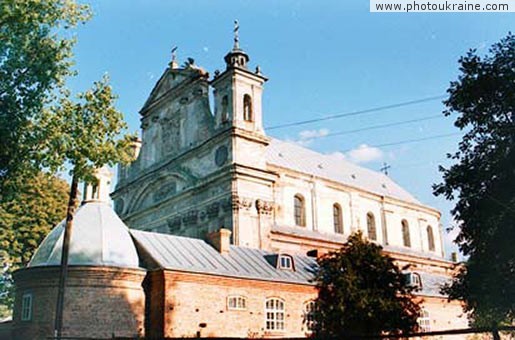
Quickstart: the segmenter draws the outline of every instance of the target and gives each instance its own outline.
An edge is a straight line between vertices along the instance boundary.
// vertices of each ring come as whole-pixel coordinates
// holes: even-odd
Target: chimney
[[[452,262],[456,262],[454,263],[458,262],[458,256],[457,252],[452,252],[451,254],[451,258]]]
[[[222,254],[226,254],[229,253],[230,249],[230,239],[232,232],[229,230],[222,227],[217,231],[212,232],[207,234],[207,238],[209,243],[217,250]]]

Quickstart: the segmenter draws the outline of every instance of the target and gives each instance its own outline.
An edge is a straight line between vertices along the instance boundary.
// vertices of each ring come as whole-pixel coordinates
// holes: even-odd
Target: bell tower
[[[215,77],[211,83],[214,89],[216,128],[234,127],[248,131],[264,135],[262,116],[262,99],[263,85],[267,80],[260,71],[258,66],[254,72],[248,70],[248,63],[250,59],[246,52],[241,49],[239,45],[239,26],[237,21],[235,21],[234,34],[234,45],[232,49],[224,58],[226,65],[226,70],[221,73],[215,73]]]

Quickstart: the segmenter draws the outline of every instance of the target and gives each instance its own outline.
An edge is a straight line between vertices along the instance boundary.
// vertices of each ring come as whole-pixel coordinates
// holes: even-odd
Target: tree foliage
[[[104,76],[101,80],[94,83],[92,88],[77,95],[75,100],[68,95],[61,98],[57,104],[44,111],[37,123],[40,127],[37,137],[38,142],[38,162],[52,171],[62,170],[68,167],[70,175],[78,180],[93,180],[93,174],[95,170],[105,165],[113,166],[117,163],[129,163],[132,158],[131,143],[135,136],[129,135],[123,135],[127,126],[123,118],[123,114],[115,108],[115,102],[116,98],[109,83],[108,77]]]
[[[56,88],[62,85],[65,77],[71,74],[71,51],[74,41],[70,35],[66,36],[66,31],[89,18],[88,6],[78,4],[71,0],[1,0],[0,5],[0,136],[2,140],[0,151],[0,191],[4,197],[16,190],[27,170],[33,170],[31,175],[37,174],[39,168],[34,162],[33,149],[37,141],[32,134],[37,128],[33,119],[38,117],[46,104],[53,100]]]
[[[515,251],[513,245],[515,238],[515,50],[515,37],[512,33],[491,47],[488,56],[480,57],[474,49],[459,60],[461,73],[457,81],[453,81],[448,89],[449,97],[446,101],[446,116],[457,116],[454,125],[465,132],[457,152],[447,156],[456,163],[448,168],[439,167],[443,174],[443,183],[434,186],[434,192],[456,202],[452,212],[455,220],[460,222],[460,231],[455,241],[468,259],[452,284],[445,289],[452,299],[463,299],[466,304],[466,310],[477,325],[494,326],[504,321],[515,322]]]
[[[11,199],[0,202],[0,258],[4,267],[0,279],[0,305],[7,306],[10,310],[13,301],[11,273],[24,266],[28,263],[37,247],[52,228],[65,217],[67,199],[69,187],[64,180],[40,172],[37,176],[27,179]]]
[[[348,240],[339,251],[329,253],[318,260],[319,268],[315,278],[318,295],[316,307],[314,327],[316,337],[336,337],[355,334],[378,335],[384,333],[396,333],[413,331],[417,326],[417,320],[420,310],[418,305],[413,299],[412,292],[414,287],[408,285],[403,274],[390,257],[383,254],[380,246],[363,239],[361,231],[350,236]]]

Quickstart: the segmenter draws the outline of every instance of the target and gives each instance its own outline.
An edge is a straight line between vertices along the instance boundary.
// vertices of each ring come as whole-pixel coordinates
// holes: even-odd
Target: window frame
[[[294,271],[294,260],[292,256],[287,254],[279,254],[277,260],[277,268],[280,269],[285,270],[289,270]],[[285,262],[289,262],[289,266],[283,265],[283,260],[285,260]]]
[[[408,221],[405,219],[404,218],[401,222],[402,228],[403,246],[411,248],[411,240],[410,229]]]
[[[419,327],[420,332],[424,333],[432,331],[431,330],[431,321],[429,312],[425,308],[421,308],[420,313],[420,315],[417,319],[417,323]]]
[[[283,299],[276,297],[270,297],[265,299],[265,304],[264,308],[265,312],[264,314],[265,322],[265,332],[285,332],[286,313],[285,302]],[[269,301],[273,305],[269,309]],[[280,305],[283,308],[279,308]]]
[[[22,295],[21,316],[21,321],[30,321],[32,320],[33,312],[33,297],[32,293],[25,293]]]
[[[436,247],[435,242],[433,229],[431,225],[428,225],[426,229],[427,236],[428,240],[428,247],[429,251],[436,251]]]
[[[231,310],[240,311],[247,310],[247,299],[245,296],[241,295],[229,295],[227,298],[227,310]],[[231,306],[231,300],[235,300],[235,306]],[[240,302],[243,302],[241,306]]]
[[[294,211],[293,216],[295,225],[301,227],[306,227],[306,213],[305,200],[303,196],[298,193],[294,195],[294,207],[293,205]]]
[[[337,234],[344,234],[343,217],[342,209],[340,204],[334,202],[333,207],[333,224],[334,232]]]
[[[370,240],[375,241],[377,241],[377,231],[376,220],[374,215],[372,212],[368,212],[366,216],[367,228],[367,236]],[[370,237],[373,235],[375,237]]]
[[[254,121],[253,112],[253,106],[252,97],[248,94],[244,94],[243,99],[243,120],[247,122],[252,122]]]
[[[316,301],[314,300],[310,300],[306,302],[305,302],[303,306],[303,325],[306,329],[309,332],[313,332],[315,327],[314,328],[315,324],[314,315],[316,307]]]

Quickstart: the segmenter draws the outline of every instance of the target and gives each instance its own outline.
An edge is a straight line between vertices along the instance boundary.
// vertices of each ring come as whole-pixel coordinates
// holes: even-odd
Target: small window
[[[405,274],[406,282],[409,285],[413,287],[417,288],[417,290],[421,290],[422,288],[422,280],[420,276],[420,274],[411,272]]]
[[[265,329],[268,331],[283,331],[285,327],[285,310],[284,301],[277,298],[271,298],[266,300],[265,307]]]
[[[409,226],[407,220],[402,220],[402,227],[403,245],[406,247],[411,247],[410,233]]]
[[[293,264],[293,258],[289,255],[279,255],[278,264],[279,268],[282,269],[292,270],[294,269]]]
[[[308,331],[310,331],[310,332],[314,330],[314,325],[315,321],[314,316],[316,306],[315,301],[310,301],[304,304],[304,312],[303,323]]]
[[[342,211],[341,207],[339,204],[335,203],[333,206],[333,219],[334,229],[335,233],[339,234],[343,234],[343,230]]]
[[[23,321],[30,321],[32,318],[32,294],[23,294],[22,298],[21,319]]]
[[[247,308],[246,299],[245,297],[241,296],[229,296],[227,302],[228,311],[229,310],[244,310]]]
[[[417,322],[419,326],[420,332],[424,332],[423,333],[432,331],[431,330],[431,326],[430,321],[431,323],[429,312],[424,308],[422,308],[420,312],[420,316],[417,320]]]
[[[435,244],[433,231],[431,226],[427,226],[427,230],[428,246],[430,251],[435,251]]]
[[[244,113],[243,117],[245,121],[251,121],[253,120],[252,111],[252,100],[250,96],[251,95],[245,94],[243,99],[244,109]]]
[[[228,98],[229,97],[225,96],[222,98],[221,105],[221,119],[222,123],[226,123],[228,120]]]
[[[294,196],[294,216],[296,226],[300,226],[304,227],[306,225],[305,220],[305,204],[303,196],[299,194],[298,194]]]
[[[367,226],[368,238],[371,240],[377,240],[377,236],[375,218],[374,216],[370,211],[367,215]]]

